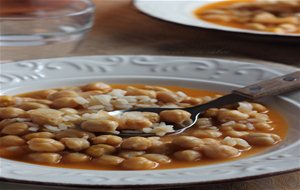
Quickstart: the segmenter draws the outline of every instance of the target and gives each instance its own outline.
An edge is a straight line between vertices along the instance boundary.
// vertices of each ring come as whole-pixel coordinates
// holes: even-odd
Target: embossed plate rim
[[[35,60],[23,61],[10,64],[0,65],[0,69],[4,70],[0,74],[0,82],[4,87],[4,89],[13,89],[17,87],[21,84],[25,85],[36,84],[35,80],[41,80],[41,84],[63,75],[68,75],[61,78],[70,79],[76,75],[80,77],[104,75],[108,77],[126,75],[136,74],[154,77],[165,76],[165,79],[183,80],[183,78],[195,80],[205,80],[215,84],[218,81],[236,85],[245,85],[245,83],[253,82],[253,77],[260,80],[291,71],[296,69],[289,67],[284,67],[276,69],[266,66],[251,63],[227,60],[206,58],[186,57],[156,56],[129,56],[120,55],[116,56],[98,56],[76,57]],[[116,174],[116,172],[56,168],[25,164],[25,168],[30,167],[33,171],[37,169],[45,169],[33,176],[20,177],[21,174],[27,175],[29,174],[19,168],[20,162],[1,159],[0,167],[3,169],[7,168],[4,164],[16,166],[15,177],[7,176],[1,176],[0,180],[13,182],[70,187],[111,188],[132,188],[174,186],[185,186],[202,184],[226,182],[236,180],[249,179],[292,171],[299,170],[300,166],[290,167],[283,169],[278,169],[274,172],[267,167],[267,171],[260,171],[261,168],[254,167],[244,171],[247,175],[229,177],[231,178],[220,177],[220,172],[238,167],[243,167],[247,160],[252,160],[254,164],[259,165],[260,161],[259,158],[264,159],[264,154],[234,162],[217,164],[217,166],[225,169],[217,170],[214,165],[195,168],[188,168],[169,170],[142,171],[134,172],[123,171]],[[214,179],[199,180],[199,173],[196,177],[191,176],[191,180],[182,181],[179,176],[185,175],[194,175],[195,170],[201,171],[201,169],[215,170],[219,177]],[[74,177],[75,173],[81,178],[93,178],[100,181],[96,182],[68,181],[58,181],[56,175],[63,175]],[[268,158],[273,161],[276,165],[284,160],[294,164],[296,155],[276,155],[284,157],[272,157],[272,151]],[[109,183],[102,182],[101,177],[110,173],[116,175],[117,178],[126,173],[128,179],[124,181],[109,181]],[[152,179],[152,182],[146,181],[139,181],[136,177],[140,175],[145,176]],[[16,68],[21,73],[25,73],[23,78],[15,73]],[[178,181],[171,181],[167,179],[174,176]],[[289,104],[299,103],[298,99],[287,103]],[[289,148],[289,144],[284,150],[284,146],[279,151],[285,151]],[[292,144],[294,148],[300,145],[296,143]],[[293,98],[294,94],[289,94],[289,98]],[[227,175],[233,175],[230,171]],[[10,77],[13,81],[8,81]],[[209,171],[213,175],[213,171]],[[242,78],[246,79],[238,80]]]

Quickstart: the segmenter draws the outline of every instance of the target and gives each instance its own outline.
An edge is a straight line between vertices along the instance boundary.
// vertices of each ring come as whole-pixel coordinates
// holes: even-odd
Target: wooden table
[[[245,60],[263,64],[270,64],[271,62],[282,63],[292,66],[300,66],[300,43],[287,42],[289,43],[275,41],[271,38],[266,39],[226,33],[182,26],[154,19],[143,14],[135,9],[129,0],[94,0],[97,7],[97,11],[94,28],[76,51],[70,54],[65,53],[60,55],[61,56],[93,55],[98,54],[102,55],[119,54],[124,54],[165,55],[196,56],[225,58],[236,60]],[[196,187],[192,189],[201,190],[285,190],[293,190],[300,189],[300,172],[293,173],[247,181]],[[1,188],[20,190],[34,189],[34,187],[29,186],[5,184],[1,184]],[[18,59],[29,59],[37,57],[37,55],[23,55]],[[273,66],[282,66],[277,64]]]

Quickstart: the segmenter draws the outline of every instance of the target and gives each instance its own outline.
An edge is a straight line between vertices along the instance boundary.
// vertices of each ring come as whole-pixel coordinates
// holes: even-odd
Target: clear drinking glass
[[[1,60],[16,60],[21,59],[60,56],[72,51],[78,44],[85,34],[89,31],[93,24],[93,19],[95,7],[93,3],[89,0],[0,0],[0,56]]]

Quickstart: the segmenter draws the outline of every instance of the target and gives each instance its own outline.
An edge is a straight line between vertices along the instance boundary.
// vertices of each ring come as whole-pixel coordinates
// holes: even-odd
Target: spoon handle
[[[282,76],[268,80],[265,80],[261,82],[235,90],[232,93],[240,95],[252,100],[261,98],[267,96],[272,96],[298,89],[300,89],[300,71],[299,71],[292,73]]]

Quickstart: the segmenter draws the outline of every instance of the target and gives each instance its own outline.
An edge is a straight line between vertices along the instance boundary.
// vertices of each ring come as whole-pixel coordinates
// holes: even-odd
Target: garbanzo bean
[[[113,146],[117,146],[121,144],[122,140],[122,138],[118,136],[112,135],[100,135],[102,136],[98,136],[93,138],[92,139],[93,144],[107,144]]]
[[[31,110],[26,113],[28,113],[30,118],[31,118],[33,122],[39,125],[57,125],[62,122],[62,115],[63,113],[57,110],[53,109],[43,108],[38,108],[40,109]]]
[[[63,98],[59,98],[55,99],[51,105],[51,107],[56,109],[65,108],[75,108],[79,106],[79,105],[75,99],[74,97],[61,97]]]
[[[123,149],[136,150],[146,150],[151,147],[152,143],[151,140],[148,139],[143,137],[129,137],[131,138],[124,139],[121,145],[121,146]]]
[[[206,112],[205,110],[204,116],[207,117],[216,117],[218,113],[219,109],[215,108],[212,108],[208,109]]]
[[[54,153],[30,153],[32,154],[28,154],[28,158],[33,161],[36,162],[43,163],[54,164],[59,163],[62,157],[60,154]]]
[[[63,155],[63,161],[68,162],[74,162],[72,163],[81,162],[85,162],[90,160],[90,157],[85,154],[81,153],[70,153]]]
[[[249,118],[249,115],[244,113],[242,113],[236,110],[219,110],[217,116],[218,120],[223,121],[237,121],[244,120]]]
[[[29,151],[29,150],[27,146],[10,146],[2,148],[0,152],[0,156],[6,157],[10,157],[23,156],[23,155],[28,153]]]
[[[0,138],[0,146],[5,146],[3,147],[12,146],[19,146],[24,145],[26,144],[25,140],[20,137],[13,135],[9,135],[1,137]]]
[[[104,155],[98,158],[94,158],[93,161],[98,164],[103,165],[107,165],[116,166],[120,164],[124,161],[124,160],[125,159],[117,156],[108,155]]]
[[[115,121],[98,119],[96,120],[97,119],[93,120],[90,120],[86,121],[81,124],[81,128],[87,131],[92,132],[114,132],[117,128],[119,124]]]
[[[140,129],[147,128],[152,126],[152,122],[148,119],[144,117],[138,117],[134,118],[130,117],[125,119],[121,122],[119,127],[117,128],[120,129]]]
[[[159,113],[161,114],[159,114],[162,121],[164,121],[168,123],[181,123],[190,119],[191,115],[189,112],[182,110],[165,110],[161,112]]]
[[[196,137],[190,136],[179,136],[177,137],[172,140],[172,144],[173,144],[182,148],[188,149],[191,148],[197,147],[203,145],[203,141],[200,139]]]
[[[128,158],[140,156],[146,153],[144,152],[146,151],[135,151],[125,150],[121,150],[118,155],[119,156],[124,158]]]
[[[218,159],[222,159],[231,157],[235,157],[239,155],[241,153],[238,151],[239,150],[230,146],[224,145],[209,144],[211,145],[206,145],[202,147],[202,150],[204,155],[209,158]]]
[[[58,110],[62,112],[65,114],[76,114],[79,112],[75,109],[71,108],[62,108]]]
[[[222,133],[214,130],[196,130],[192,132],[192,135],[199,138],[216,138],[222,136]]]
[[[15,103],[15,98],[11,96],[9,96],[3,95],[5,96],[0,96],[0,107],[2,107],[13,106]]]
[[[27,140],[29,140],[35,138],[53,138],[56,136],[52,133],[48,132],[38,132],[34,133],[28,134],[23,137]]]
[[[182,101],[183,99],[173,92],[164,91],[161,91],[157,92],[157,100],[161,101],[165,103],[177,103]]]
[[[40,103],[32,102],[23,102],[23,103],[17,106],[17,107],[22,109],[26,111],[40,108],[48,108],[48,106]]]
[[[33,138],[27,142],[29,146],[30,149],[34,151],[41,152],[58,152],[64,150],[65,148],[64,144],[63,144],[60,142],[53,139],[41,138]]]
[[[278,135],[274,134],[264,133],[252,133],[244,137],[251,145],[268,146],[275,144],[281,140],[281,139]]]
[[[152,143],[151,149],[150,147],[147,151],[150,153],[162,154],[167,155],[168,155],[172,154],[175,150],[176,149],[176,145],[172,144],[173,143],[168,143],[154,144]]]
[[[146,90],[133,87],[129,86],[131,87],[126,88],[127,93],[125,94],[128,96],[147,96],[151,98],[156,98],[156,92],[152,90]]]
[[[156,168],[159,164],[148,159],[143,157],[133,157],[125,160],[121,163],[121,167],[125,169],[132,170],[147,170]]]
[[[198,105],[203,103],[203,100],[201,98],[187,97],[185,99],[180,102],[185,103],[187,103],[193,105]]]
[[[65,97],[77,97],[78,95],[78,93],[74,91],[70,90],[61,90],[63,91],[59,91],[55,93],[49,95],[48,98],[49,100],[53,100]]]
[[[11,123],[13,124],[6,125],[1,131],[1,133],[9,135],[22,135],[28,133],[28,125],[25,123]]]
[[[269,110],[264,106],[260,104],[256,103],[251,103],[253,107],[253,111],[254,110],[258,112],[263,113]]]
[[[93,157],[99,157],[105,154],[110,154],[116,151],[115,147],[109,145],[103,144],[96,144],[98,145],[93,145],[89,147],[86,151],[87,154]]]
[[[270,124],[266,123],[255,123],[254,126],[256,129],[264,131],[270,131],[274,129]]]
[[[112,89],[111,86],[102,82],[93,82],[95,83],[91,83],[83,86],[80,88],[84,91],[91,91],[98,90],[103,92],[107,92],[111,90]]]
[[[61,142],[69,149],[76,151],[81,151],[89,147],[90,145],[89,141],[85,140],[87,139],[79,138],[63,138],[59,140],[61,141],[59,142]]]
[[[229,130],[231,131],[226,131],[223,133],[227,136],[241,138],[249,134],[250,133],[245,131],[241,131]]]
[[[141,156],[144,157],[152,161],[156,162],[160,164],[167,164],[171,162],[171,160],[168,156],[160,154],[145,154]]]
[[[142,112],[143,116],[149,120],[150,122],[154,123],[158,123],[160,120],[159,115],[157,113],[149,112]]]
[[[202,156],[201,153],[198,152],[193,150],[184,150],[182,151],[178,151],[174,153],[174,157],[179,160],[186,161],[197,161],[197,160],[201,159]]]
[[[92,133],[87,132],[75,129],[66,129],[68,130],[61,131],[55,134],[55,138],[61,140],[59,139],[66,138],[79,138],[90,139],[96,136]]]
[[[0,119],[6,119],[18,117],[25,113],[24,110],[23,110],[19,108],[10,107],[6,107],[4,108],[0,108]]]
[[[213,125],[211,118],[199,118],[195,124],[195,126],[197,126],[199,128],[208,127]]]

